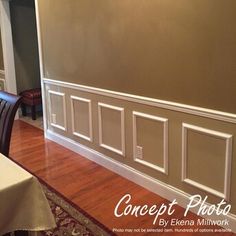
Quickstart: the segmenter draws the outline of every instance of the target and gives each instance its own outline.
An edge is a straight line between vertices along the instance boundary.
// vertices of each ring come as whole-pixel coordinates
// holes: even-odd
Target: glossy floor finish
[[[65,148],[51,141],[44,139],[43,131],[30,125],[18,120],[14,125],[11,146],[10,156],[33,173],[45,181],[54,188],[112,230],[113,229],[120,231],[131,229],[133,233],[124,232],[116,234],[121,235],[156,235],[157,233],[137,232],[133,232],[135,228],[138,231],[144,231],[148,229],[163,229],[159,224],[159,219],[169,220],[172,218],[183,219],[184,209],[180,207],[175,207],[175,213],[170,216],[167,213],[159,217],[156,224],[153,225],[154,216],[123,216],[119,218],[114,216],[114,210],[117,203],[125,194],[129,193],[132,197],[130,203],[133,205],[146,205],[151,206],[155,204],[160,205],[163,203],[169,205],[168,201],[149,191],[108,170]],[[199,217],[189,212],[187,219],[196,221]],[[199,233],[168,233],[168,235],[197,235]],[[185,226],[184,229],[205,228],[212,228],[203,226]],[[181,228],[181,226],[169,226],[164,229],[172,231],[176,228]],[[167,235],[167,231],[158,233],[158,235]],[[217,235],[233,235],[229,233],[221,233]],[[124,203],[120,209],[124,211]],[[216,233],[211,234],[210,235],[216,235]],[[209,233],[204,233],[203,236]]]

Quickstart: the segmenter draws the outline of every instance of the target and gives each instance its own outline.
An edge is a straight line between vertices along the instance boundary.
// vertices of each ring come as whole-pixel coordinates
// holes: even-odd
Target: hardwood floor
[[[147,204],[150,206],[156,204],[158,205],[163,203],[168,204],[169,202],[161,197],[110,171],[51,141],[44,139],[43,131],[30,125],[18,120],[14,125],[11,144],[10,156],[25,167],[35,174],[83,209],[102,223],[111,229],[163,229],[157,224],[153,225],[154,216],[144,216],[140,217],[130,216],[123,216],[119,218],[114,216],[114,209],[119,200],[128,193],[132,196],[131,205],[143,205]],[[165,215],[158,217],[166,220],[171,218],[184,219],[183,215],[184,209],[176,205],[175,212],[172,216]],[[129,233],[116,233],[119,235],[155,235],[158,233]],[[187,219],[197,221],[198,217],[189,212]],[[198,235],[198,233],[193,233],[172,233],[167,235]],[[212,227],[198,226],[186,227],[183,228],[197,229],[195,228],[210,228]],[[182,228],[179,226],[168,226],[166,229],[174,230],[176,228]],[[229,233],[221,233],[217,235],[234,235]],[[166,232],[161,232],[157,235],[166,235]],[[208,235],[207,233],[201,233],[201,235]],[[216,233],[211,234],[210,235],[216,235]]]

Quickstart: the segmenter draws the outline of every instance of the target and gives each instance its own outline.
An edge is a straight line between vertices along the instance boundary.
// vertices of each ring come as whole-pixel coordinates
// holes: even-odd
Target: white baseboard
[[[49,130],[46,130],[46,138],[47,138],[67,148],[100,165],[120,175],[141,186],[149,190],[170,201],[176,200],[181,207],[185,208],[189,202],[190,195],[178,189],[160,181],[153,178],[135,169],[112,159],[98,152],[76,142],[68,138],[61,135],[55,133]],[[216,220],[221,220],[228,219],[230,227],[227,226],[226,228],[230,228],[233,232],[236,232],[236,215],[230,214],[225,216],[213,214],[213,215],[207,217],[207,219]],[[197,213],[198,208],[194,208],[192,212]]]

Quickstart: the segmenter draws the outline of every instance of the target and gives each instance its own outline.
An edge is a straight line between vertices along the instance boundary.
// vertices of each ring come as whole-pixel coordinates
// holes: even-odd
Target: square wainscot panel
[[[148,114],[138,112],[134,111],[133,114],[133,150],[134,160],[139,163],[143,165],[147,166],[163,173],[168,174],[168,119]]]
[[[124,108],[102,103],[98,103],[98,107],[99,133],[99,142],[100,146],[114,152],[123,156],[125,156],[125,138],[124,117]]]
[[[182,127],[182,180],[187,183],[191,185],[206,191],[222,198],[229,199],[230,183],[232,150],[232,135],[200,127],[187,124],[184,123]]]
[[[88,141],[92,142],[92,115],[91,100],[75,96],[70,96],[71,101],[72,121],[72,131],[74,135],[84,139]]]
[[[53,127],[55,127],[64,131],[66,131],[66,115],[65,94],[63,93],[51,90],[48,90],[49,106],[49,117],[50,125]]]

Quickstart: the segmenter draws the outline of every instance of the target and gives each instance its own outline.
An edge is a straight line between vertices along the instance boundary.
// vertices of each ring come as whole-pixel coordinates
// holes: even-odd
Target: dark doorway
[[[10,4],[10,9],[12,32],[13,44],[16,75],[16,79],[17,91],[18,94],[23,91],[30,89],[36,88],[40,88],[40,73],[39,58],[38,47],[37,28],[36,23],[35,4],[34,0],[12,0],[8,3]],[[37,107],[38,113],[42,110],[41,106]]]

